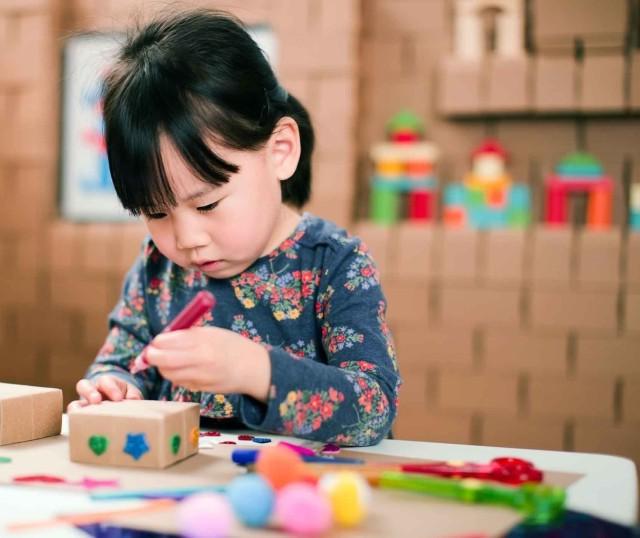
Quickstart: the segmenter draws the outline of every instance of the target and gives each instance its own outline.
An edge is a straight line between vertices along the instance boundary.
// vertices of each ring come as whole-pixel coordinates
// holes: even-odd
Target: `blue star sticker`
[[[128,433],[126,441],[123,451],[127,454],[131,455],[136,461],[140,459],[144,454],[150,450],[149,446],[144,433]]]

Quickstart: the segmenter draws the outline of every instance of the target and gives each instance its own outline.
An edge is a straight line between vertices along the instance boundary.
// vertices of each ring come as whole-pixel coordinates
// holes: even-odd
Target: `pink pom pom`
[[[212,493],[200,493],[190,496],[179,504],[177,512],[178,522],[181,534],[187,538],[222,538],[230,534],[234,519],[233,512],[228,502],[224,496]]]
[[[330,504],[317,490],[314,486],[306,483],[293,483],[284,487],[278,492],[276,503],[276,516],[284,529],[288,532],[298,536],[316,536],[325,532],[330,528],[332,521],[332,514]]]

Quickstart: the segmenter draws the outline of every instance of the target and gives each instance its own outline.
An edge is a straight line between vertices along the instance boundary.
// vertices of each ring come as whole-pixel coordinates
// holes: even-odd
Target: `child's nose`
[[[174,235],[177,249],[182,250],[190,250],[208,245],[210,241],[208,234],[194,222],[189,219],[178,221],[179,222],[174,222]]]

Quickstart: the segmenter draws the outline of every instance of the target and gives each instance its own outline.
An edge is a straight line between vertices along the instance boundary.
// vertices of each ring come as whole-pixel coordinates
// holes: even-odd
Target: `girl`
[[[399,378],[391,335],[385,320],[386,305],[375,266],[363,243],[327,221],[299,211],[309,198],[314,135],[306,109],[279,85],[268,61],[240,23],[228,14],[198,10],[153,22],[128,39],[104,83],[104,117],[109,166],[117,194],[125,209],[143,218],[150,234],[125,280],[121,299],[109,317],[110,331],[104,345],[77,388],[80,397],[70,408],[106,400],[151,399],[200,402],[202,417],[234,419],[251,428],[347,445],[370,445],[386,437],[395,416]],[[192,329],[160,334],[163,329],[202,288],[213,292],[218,304]],[[130,371],[133,360],[148,343],[146,358],[152,367],[134,375]]]

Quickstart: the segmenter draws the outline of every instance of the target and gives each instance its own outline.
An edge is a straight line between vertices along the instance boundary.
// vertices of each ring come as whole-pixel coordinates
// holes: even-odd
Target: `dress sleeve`
[[[85,375],[86,379],[93,379],[105,374],[115,375],[138,387],[145,399],[152,398],[158,375],[156,368],[149,368],[139,373],[134,375],[129,372],[130,363],[152,339],[150,332],[147,314],[145,288],[149,243],[146,241],[142,251],[125,277],[120,299],[108,317],[109,331],[105,341],[93,362],[89,367]]]
[[[396,414],[398,389],[400,382],[393,340],[385,318],[386,302],[380,284],[378,271],[364,244],[352,238],[336,256],[337,261],[326,270],[315,307],[315,319],[320,332],[326,363],[296,356],[279,347],[271,348],[270,355],[272,372],[270,394],[266,405],[246,396],[242,396],[240,412],[245,423],[253,428],[348,446],[365,446],[377,443],[388,434]]]

